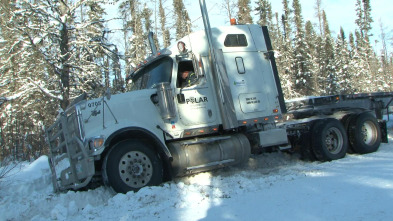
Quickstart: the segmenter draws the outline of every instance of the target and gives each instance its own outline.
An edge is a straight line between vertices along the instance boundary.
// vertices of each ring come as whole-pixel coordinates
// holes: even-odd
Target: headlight
[[[98,137],[94,137],[90,139],[89,144],[90,150],[95,151],[93,152],[97,151],[103,147],[105,140],[104,136],[96,136]]]

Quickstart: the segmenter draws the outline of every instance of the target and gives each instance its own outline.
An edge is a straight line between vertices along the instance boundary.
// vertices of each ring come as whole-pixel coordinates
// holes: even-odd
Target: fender
[[[173,159],[172,155],[166,145],[162,143],[160,139],[155,135],[149,131],[143,128],[137,127],[127,127],[116,131],[109,136],[106,140],[104,145],[105,147],[105,154],[108,150],[109,152],[109,147],[120,141],[132,138],[137,138],[147,140],[154,145],[154,146],[156,150],[160,155],[164,155],[166,159],[164,159],[170,163]]]

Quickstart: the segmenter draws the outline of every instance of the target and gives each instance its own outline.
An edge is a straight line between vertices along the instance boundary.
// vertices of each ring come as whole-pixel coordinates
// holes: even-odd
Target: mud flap
[[[379,122],[378,121],[379,125],[381,132],[381,142],[384,143],[388,143],[388,136],[387,129],[387,125],[385,120],[380,121]]]

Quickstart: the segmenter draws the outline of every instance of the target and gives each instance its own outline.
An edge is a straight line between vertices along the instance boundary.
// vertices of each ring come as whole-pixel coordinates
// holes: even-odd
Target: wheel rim
[[[124,155],[121,159],[119,163],[119,170],[122,181],[128,185],[133,188],[140,188],[147,185],[151,179],[153,174],[153,166],[148,156],[143,153],[139,151],[130,151]]]
[[[343,136],[338,128],[329,128],[327,131],[325,142],[328,151],[332,154],[337,154],[342,150],[343,144]]]
[[[377,129],[375,125],[372,121],[365,121],[361,128],[361,133],[363,136],[363,142],[368,145],[371,145],[375,143],[377,139]]]

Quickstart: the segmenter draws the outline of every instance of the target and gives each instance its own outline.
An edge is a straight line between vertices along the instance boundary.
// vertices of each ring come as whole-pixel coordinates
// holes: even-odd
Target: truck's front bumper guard
[[[55,192],[71,189],[75,190],[86,186],[90,181],[95,172],[94,163],[94,158],[89,155],[83,143],[79,137],[75,136],[74,130],[78,130],[80,127],[69,127],[70,121],[73,121],[63,113],[60,117],[46,132],[50,150],[49,159],[49,164],[51,169],[53,186]]]

